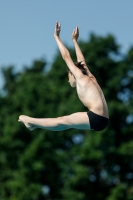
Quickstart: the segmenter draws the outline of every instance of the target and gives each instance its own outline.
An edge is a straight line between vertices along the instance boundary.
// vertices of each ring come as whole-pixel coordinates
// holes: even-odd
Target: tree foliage
[[[0,97],[1,116],[0,123],[0,200],[71,200],[133,200],[133,138],[132,134],[133,130],[133,49],[132,45],[125,55],[121,53],[119,45],[112,34],[105,37],[97,36],[92,33],[87,41],[80,41],[80,46],[88,64],[90,70],[96,77],[105,95],[109,108],[110,118],[108,127],[104,130],[100,132],[90,131],[82,131],[71,129],[65,131],[55,132],[38,129],[31,132],[22,125],[17,122],[19,115],[23,114],[39,118],[56,117],[70,114],[74,112],[83,111],[87,111],[85,107],[80,102],[74,89],[70,88],[67,78],[67,69],[66,65],[58,52],[48,72],[46,70],[47,61],[43,60],[37,60],[33,62],[32,66],[26,67],[20,72],[16,73],[13,66],[1,69],[5,80],[5,82]],[[73,48],[69,48],[73,60],[76,61],[75,53]]]

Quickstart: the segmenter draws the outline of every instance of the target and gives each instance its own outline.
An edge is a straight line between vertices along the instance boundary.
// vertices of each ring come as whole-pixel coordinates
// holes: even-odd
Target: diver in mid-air
[[[108,107],[103,93],[95,77],[94,76],[90,71],[86,64],[85,59],[81,51],[77,41],[79,36],[79,30],[78,26],[72,33],[72,40],[74,44],[77,58],[77,63],[74,63],[67,48],[64,45],[60,38],[61,25],[57,22],[56,22],[54,34],[54,37],[56,41],[62,56],[68,67],[68,77],[71,87],[75,87],[77,91],[78,96],[81,102],[87,107],[88,111],[86,112],[78,112],[65,116],[63,116],[55,118],[34,118],[24,115],[20,115],[18,121],[24,123],[26,127],[30,130],[34,130],[36,128],[40,128],[48,130],[56,131],[60,131],[65,130],[72,128],[83,130],[91,130],[100,131],[106,128],[109,118]],[[67,98],[66,101],[68,100]]]

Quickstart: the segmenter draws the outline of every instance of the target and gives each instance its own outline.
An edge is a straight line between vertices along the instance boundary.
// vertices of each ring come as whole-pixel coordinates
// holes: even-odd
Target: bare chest
[[[82,86],[78,86],[78,84],[76,88],[77,90],[77,94],[82,103],[89,109],[92,107],[94,107],[94,105],[103,103],[104,99],[104,96],[100,88],[101,87],[99,87],[93,83],[91,84],[92,83]]]

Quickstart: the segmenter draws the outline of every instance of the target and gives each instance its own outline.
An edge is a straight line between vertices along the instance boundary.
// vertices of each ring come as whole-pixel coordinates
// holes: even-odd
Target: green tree
[[[33,62],[32,66],[26,67],[19,73],[15,73],[13,66],[3,69],[3,74],[5,79],[5,83],[0,98],[1,113],[0,126],[0,199],[5,200],[65,200],[116,200],[129,200],[133,199],[133,161],[132,157],[133,147],[133,139],[132,135],[133,125],[133,111],[132,107],[133,103],[133,47],[131,47],[125,55],[121,54],[120,47],[112,35],[102,37],[91,34],[88,41],[80,41],[80,45],[89,67],[91,71],[96,77],[104,93],[109,106],[110,118],[108,127],[104,130],[100,132],[90,131],[68,130],[59,132],[55,132],[38,129],[31,132],[22,125],[17,122],[18,116],[24,114],[35,117],[56,117],[73,113],[79,111],[87,111],[78,99],[76,91],[69,86],[68,82],[66,66],[58,51],[50,70],[46,71],[47,64],[45,60],[38,60]],[[75,53],[73,48],[69,48],[72,58],[76,61]]]

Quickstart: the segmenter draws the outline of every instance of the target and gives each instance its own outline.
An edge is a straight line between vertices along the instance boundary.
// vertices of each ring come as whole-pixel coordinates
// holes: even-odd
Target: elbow
[[[70,53],[69,52],[65,52],[62,56],[64,60],[68,60],[66,59],[70,58]]]

